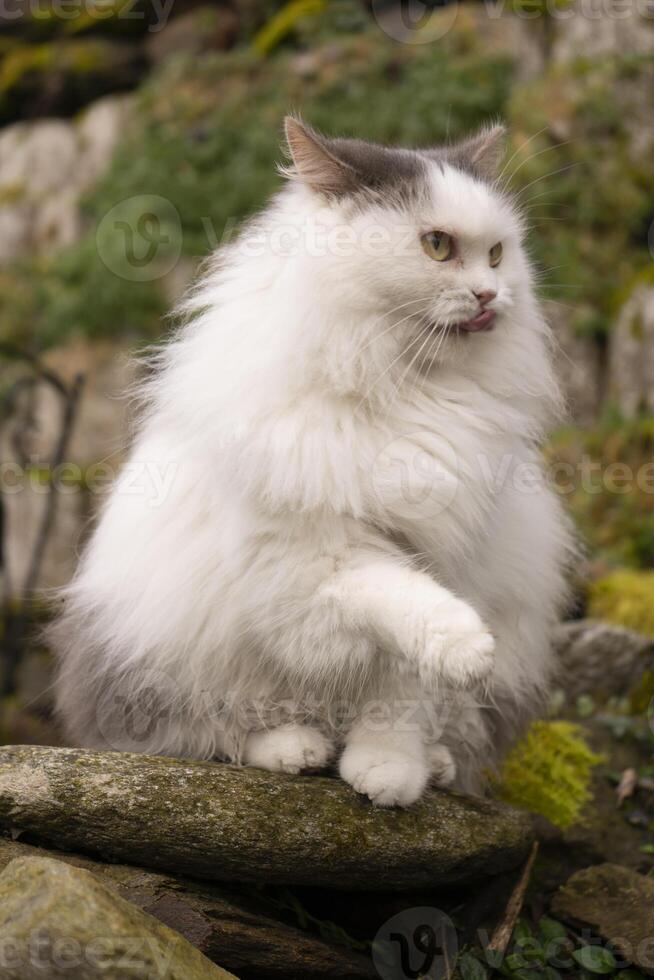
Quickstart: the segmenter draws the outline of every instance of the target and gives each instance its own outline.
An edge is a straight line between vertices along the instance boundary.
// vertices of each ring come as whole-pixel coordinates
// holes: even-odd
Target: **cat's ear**
[[[288,175],[297,177],[317,192],[330,196],[339,196],[355,190],[358,184],[356,169],[337,156],[330,146],[330,140],[315,131],[300,119],[292,116],[287,116],[284,123],[285,134],[288,151],[293,162],[293,169],[284,171]]]
[[[505,153],[507,132],[503,125],[499,124],[483,128],[479,133],[468,139],[455,145],[449,150],[448,155],[454,162],[477,173],[486,180],[493,180],[498,176],[500,165]]]

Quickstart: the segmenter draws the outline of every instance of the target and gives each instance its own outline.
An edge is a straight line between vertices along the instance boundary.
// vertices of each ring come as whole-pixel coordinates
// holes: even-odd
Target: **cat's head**
[[[383,147],[356,139],[326,138],[295,117],[287,117],[285,129],[292,166],[285,171],[329,223],[345,225],[350,235],[350,248],[334,249],[322,266],[326,280],[351,301],[385,317],[388,333],[400,343],[410,342],[409,355],[419,348],[422,361],[468,346],[497,328],[507,329],[519,286],[528,277],[527,264],[521,245],[521,219],[510,198],[500,189],[498,180],[505,139],[504,127],[492,125],[466,141],[448,146],[418,150]]]

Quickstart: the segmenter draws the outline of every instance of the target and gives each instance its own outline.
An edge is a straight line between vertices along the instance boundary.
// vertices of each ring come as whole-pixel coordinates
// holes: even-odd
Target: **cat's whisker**
[[[537,271],[535,278],[539,279],[540,276],[548,274],[559,269],[568,267],[568,263],[561,263],[556,265],[542,268]]]
[[[417,337],[412,337],[399,353],[386,367],[376,379],[368,388],[360,400],[357,405],[357,409],[368,399],[373,390],[377,387],[379,383],[388,373],[394,366],[399,361],[407,354],[415,342],[422,336],[422,331]],[[426,308],[422,313],[423,315],[428,312]]]
[[[532,180],[522,188],[516,199],[519,203],[521,199],[522,195],[528,188],[545,179],[548,179],[561,173],[568,171],[573,168],[579,166],[579,163],[575,162],[550,172]]]
[[[527,139],[524,143],[517,147],[500,172],[495,181],[496,186],[500,184],[507,169],[518,154],[536,138],[544,133],[549,128],[547,125]]]
[[[573,210],[571,206],[562,202],[552,202],[542,201],[537,204],[531,204],[522,207],[523,214],[531,210],[535,207],[557,207],[567,211]],[[544,195],[538,195],[536,197],[546,196]]]
[[[563,301],[548,297],[546,297],[547,302],[553,304],[561,306],[567,309],[575,311],[576,307],[572,304]]]
[[[450,332],[451,328],[449,325],[444,325],[440,333],[439,337],[437,337],[435,344],[429,352],[429,359],[432,360],[436,359],[444,343],[446,338]]]
[[[412,357],[397,383],[395,393],[389,403],[385,417],[387,419],[391,408],[395,403],[400,392],[403,383],[410,370],[424,348],[430,341],[430,336],[432,333],[432,324],[428,321],[421,331],[416,339],[416,343],[424,336],[422,343],[416,352]]]
[[[426,307],[422,310],[414,311],[410,313],[403,319],[392,323],[380,333],[376,333],[371,337],[359,348],[353,353],[352,358],[360,356],[369,346],[383,337],[393,330],[399,325],[414,316],[419,315],[424,312],[429,307]],[[380,317],[374,323],[379,323],[395,312],[415,302],[430,303],[430,296],[423,299],[414,299],[401,304]]]
[[[415,358],[429,338],[429,336],[432,326],[431,322],[423,316],[418,322],[417,327],[419,328],[417,333],[403,353],[408,354],[413,346],[418,348],[417,352],[413,354],[408,364],[403,371],[395,386],[395,392],[388,405],[394,404],[404,378],[410,369]],[[386,417],[389,415],[387,411]]]
[[[547,189],[535,194],[529,195],[528,202],[526,205],[521,205],[521,210],[525,210],[533,206],[535,202],[548,197],[554,192],[553,189]],[[551,202],[554,204],[557,202]],[[560,201],[561,206],[563,206]]]
[[[419,365],[415,368],[415,377],[414,382],[408,393],[407,398],[410,400],[417,391],[420,381],[424,379],[423,371],[426,364],[430,361],[435,360],[450,329],[448,325],[440,325],[436,331],[434,331],[432,337],[428,337],[429,343],[427,349],[423,355]]]
[[[508,185],[512,182],[523,167],[536,158],[548,152],[559,149],[577,141],[572,139],[560,143],[551,145],[530,155],[515,168],[511,175],[507,178],[506,183]]]
[[[533,231],[543,226],[547,222],[563,222],[568,220],[562,217],[561,218],[544,216],[534,216],[538,219],[533,223],[530,222],[527,227],[529,231]]]
[[[421,380],[424,380],[424,370],[427,363],[434,360],[438,353],[442,344],[450,329],[448,325],[442,325],[435,333],[433,340],[424,354],[416,370],[416,381],[411,393],[416,390]]]

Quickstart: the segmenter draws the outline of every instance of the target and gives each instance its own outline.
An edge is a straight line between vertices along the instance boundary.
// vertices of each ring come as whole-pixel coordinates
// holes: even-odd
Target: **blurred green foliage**
[[[556,433],[546,451],[554,482],[572,513],[592,556],[595,574],[603,574],[610,569],[621,566],[640,568],[654,567],[654,419],[647,416],[628,421],[608,412],[602,422],[591,430],[569,429]]]
[[[589,590],[589,615],[654,636],[654,571],[638,571],[627,569],[621,569],[592,583]]]
[[[549,293],[574,307],[573,324],[581,334],[605,334],[636,279],[652,267],[647,234],[654,210],[654,187],[649,154],[643,155],[639,139],[648,90],[654,78],[654,58],[630,55],[622,57],[601,57],[554,63],[543,76],[514,90],[509,105],[509,121],[519,149],[510,167],[515,174],[515,184],[529,201],[529,217],[534,228],[533,251]]]

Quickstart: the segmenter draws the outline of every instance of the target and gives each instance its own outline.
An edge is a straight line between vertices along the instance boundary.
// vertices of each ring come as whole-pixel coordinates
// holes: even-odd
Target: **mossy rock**
[[[0,748],[0,829],[25,831],[64,848],[207,879],[313,885],[348,890],[413,889],[487,877],[519,865],[533,841],[530,815],[491,801],[442,792],[427,793],[419,803],[407,810],[377,809],[337,778],[289,776],[234,766],[119,753],[23,746]]]
[[[576,699],[590,694],[596,704],[601,705],[612,699],[630,699],[634,711],[645,711],[650,699],[643,700],[651,686],[654,675],[654,639],[630,629],[595,619],[583,619],[561,624],[554,630],[553,643],[560,664],[559,677],[565,679],[564,693],[569,704],[574,705]]]
[[[596,929],[600,935],[622,953],[626,959],[649,974],[654,976],[654,882],[651,878],[615,864],[608,863],[577,872],[553,898],[552,911],[557,917]]]
[[[228,980],[234,976],[211,962],[177,933],[118,896],[86,871],[44,857],[22,857],[11,862],[0,876],[0,930],[5,955],[2,975],[9,980],[35,980],[46,975],[52,979],[74,976],[88,980],[103,978],[108,980],[144,980],[152,976],[165,976],[173,980]]]

